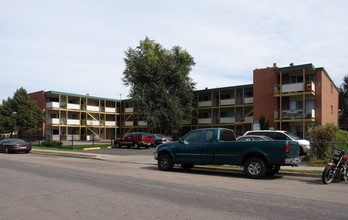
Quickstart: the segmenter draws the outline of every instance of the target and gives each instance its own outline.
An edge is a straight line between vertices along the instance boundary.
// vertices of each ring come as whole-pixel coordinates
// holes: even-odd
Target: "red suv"
[[[125,134],[122,138],[115,139],[114,142],[116,148],[118,148],[122,146],[126,146],[129,147],[133,146],[133,148],[137,149],[141,146],[146,147],[144,148],[149,148],[150,146],[154,146],[154,138],[152,134],[144,132],[132,132],[134,133],[129,133]]]

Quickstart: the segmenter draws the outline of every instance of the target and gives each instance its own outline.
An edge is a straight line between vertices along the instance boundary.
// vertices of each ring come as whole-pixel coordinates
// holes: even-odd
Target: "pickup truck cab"
[[[157,161],[159,169],[164,171],[171,170],[175,164],[180,164],[185,169],[189,169],[197,165],[221,165],[226,164],[244,166],[244,171],[249,178],[263,178],[267,173],[272,174],[278,173],[280,166],[288,165],[293,166],[299,164],[299,146],[297,142],[285,140],[279,141],[236,141],[235,135],[232,130],[223,128],[209,128],[193,130],[188,133],[182,138],[175,142],[167,143],[157,146],[153,156]]]

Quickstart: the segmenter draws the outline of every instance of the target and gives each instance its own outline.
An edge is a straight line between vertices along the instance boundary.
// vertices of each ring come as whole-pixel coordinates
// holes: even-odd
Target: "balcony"
[[[248,98],[244,98],[244,104],[252,104],[253,102],[253,97],[246,97]]]
[[[59,125],[59,120],[60,122],[59,118],[47,118],[46,121],[47,125]]]
[[[220,105],[234,105],[235,103],[235,99],[223,99],[220,101]]]
[[[100,123],[98,122],[100,121],[92,120],[87,120],[87,126],[99,126]]]
[[[125,126],[133,126],[134,125],[133,121],[126,121],[125,124]]]
[[[281,119],[284,120],[294,120],[298,119],[302,120],[304,115],[306,119],[314,120],[315,118],[315,109],[306,109],[305,111],[305,115],[304,114],[303,116],[303,110],[301,109],[295,109],[291,110],[282,110],[282,114]],[[275,111],[274,114],[274,118],[275,120],[279,120],[280,116],[278,111]]]
[[[87,111],[90,111],[99,112],[99,106],[93,106],[87,105]]]
[[[252,124],[253,120],[253,116],[247,116],[249,117],[245,117],[244,120],[246,122],[251,122]]]
[[[111,127],[116,126],[116,122],[114,121],[105,121],[105,126],[110,126]]]
[[[212,101],[200,101],[198,104],[199,107],[207,107],[212,106]]]
[[[70,110],[80,110],[80,106],[81,105],[77,104],[68,103],[67,105],[67,109]]]
[[[200,118],[199,120],[198,118],[198,123],[201,124],[211,124],[212,122],[212,118]]]
[[[80,120],[78,119],[67,119],[67,125],[80,125]]]
[[[49,109],[59,109],[59,102],[50,102],[46,103],[46,108]]]
[[[225,124],[235,123],[235,118],[233,117],[221,117],[220,119],[220,123]]]
[[[288,95],[296,93],[302,93],[304,90],[302,81],[301,83],[284,84],[282,85],[282,89],[280,88],[281,86],[277,84],[277,85],[274,86],[274,94],[275,96],[279,96],[280,94],[280,90],[282,90],[282,94],[288,94]],[[315,92],[315,86],[314,82],[307,82],[306,85],[305,92]]]
[[[116,111],[117,110],[113,107],[105,107],[105,112],[111,113],[115,113]]]
[[[128,107],[130,108],[125,108],[125,113],[133,113],[134,112],[134,108],[132,107]]]

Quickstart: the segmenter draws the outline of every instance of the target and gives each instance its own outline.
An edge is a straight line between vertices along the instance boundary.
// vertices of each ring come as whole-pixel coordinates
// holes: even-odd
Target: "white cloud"
[[[129,47],[135,48],[141,40],[148,36],[168,48],[178,45],[187,50],[195,59],[196,64],[191,75],[198,89],[238,85],[252,83],[252,69],[270,66],[275,62],[280,66],[286,66],[292,62],[296,64],[311,63],[316,67],[324,67],[338,86],[346,73],[345,60],[348,55],[348,27],[346,23],[348,16],[345,10],[348,5],[347,1],[276,1],[272,0],[262,1],[168,1],[109,1],[105,0],[95,1],[43,1],[6,0],[0,2],[0,73],[3,80],[0,81],[0,100],[13,95],[14,91],[21,86],[32,92],[40,90],[54,90],[112,98],[118,98],[121,92],[124,98],[128,92],[128,88],[124,86],[121,80],[124,67],[124,52]]]

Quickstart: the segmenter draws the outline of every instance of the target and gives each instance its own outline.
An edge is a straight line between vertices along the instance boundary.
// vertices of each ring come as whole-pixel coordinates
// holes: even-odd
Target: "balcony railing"
[[[80,104],[76,104],[68,103],[67,105],[67,109],[72,110],[80,110]]]
[[[59,125],[59,120],[60,122],[59,118],[48,118],[47,120],[46,118],[46,123],[49,125]]]
[[[105,126],[115,126],[116,124],[116,122],[114,121],[105,121]]]
[[[221,99],[220,104],[221,105],[234,105],[235,103],[235,99]]]
[[[306,118],[304,119],[315,119],[315,109],[307,109],[305,110],[305,114],[304,116],[303,114],[303,110],[301,109],[293,109],[291,110],[282,110],[282,116],[281,118],[285,120],[290,119],[303,119],[303,116]],[[279,113],[280,112],[276,111],[274,113],[274,119],[279,119]]]
[[[221,117],[220,119],[220,123],[226,123],[224,124],[229,123],[235,123],[235,118],[233,117]]]
[[[115,113],[116,111],[117,110],[113,107],[105,107],[105,112]]]
[[[99,126],[100,122],[95,120],[87,120],[87,125],[90,126]]]
[[[248,97],[244,99],[244,104],[252,104],[253,102],[253,97]]]
[[[125,108],[125,113],[133,113],[134,112],[134,108],[132,107],[128,107],[130,108]]]
[[[285,94],[303,92],[304,90],[302,81],[301,83],[283,84],[282,87],[282,94]],[[305,86],[306,84],[305,92],[315,92],[315,83],[311,81],[310,82],[306,82]],[[280,93],[280,85],[278,84],[274,86],[274,93],[275,95],[279,95]]]
[[[46,108],[48,109],[57,108],[58,110],[59,106],[59,102],[50,102],[46,103]]]
[[[95,106],[87,105],[87,111],[92,111],[99,112],[99,106]]]
[[[140,126],[146,126],[148,124],[144,121],[139,121],[138,124]]]
[[[76,119],[67,119],[67,125],[80,125],[80,120]]]
[[[253,116],[247,116],[249,117],[245,117],[244,120],[246,122],[253,122]]]
[[[198,121],[199,124],[211,124],[212,122],[212,118],[200,118]]]
[[[199,107],[207,107],[212,106],[212,101],[200,101],[198,104]]]
[[[134,125],[133,121],[126,121],[125,124],[125,126],[133,126]]]

